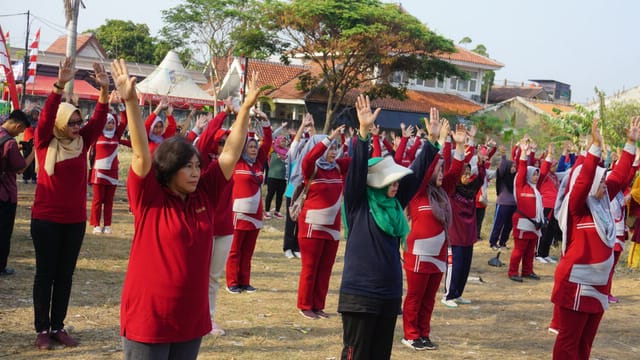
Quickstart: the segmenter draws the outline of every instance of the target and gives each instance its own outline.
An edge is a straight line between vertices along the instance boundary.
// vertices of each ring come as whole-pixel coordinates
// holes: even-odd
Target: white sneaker
[[[451,299],[447,300],[446,298],[442,298],[441,301],[446,307],[451,308],[456,308],[458,307],[458,303],[455,300]]]
[[[212,330],[209,332],[214,336],[224,336],[226,333],[223,329],[218,326],[215,322],[212,322]]]
[[[93,230],[93,234],[101,234],[103,232],[102,227],[98,226],[95,226]]]
[[[539,257],[539,256],[535,258],[536,260],[542,264],[545,264],[549,262],[545,259],[547,258]]]
[[[112,232],[112,230],[110,226],[105,226],[103,230],[103,233],[106,234],[111,234]]]
[[[294,252],[294,256],[300,259],[301,259],[301,253],[298,251],[294,251],[293,254]]]
[[[291,259],[295,257],[295,256],[292,250],[291,249],[287,249],[284,253],[285,257],[289,259]]]
[[[551,263],[554,264],[558,262],[553,258],[550,256],[548,256],[544,258],[548,263]]]
[[[462,304],[465,305],[473,303],[471,302],[473,301],[463,298],[464,297],[459,297],[453,300],[458,304]]]

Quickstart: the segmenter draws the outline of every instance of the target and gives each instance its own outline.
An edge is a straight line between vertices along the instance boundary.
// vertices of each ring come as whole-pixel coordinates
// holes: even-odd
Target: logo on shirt
[[[202,206],[202,207],[195,210],[196,214],[199,214],[205,211],[206,211],[206,207],[204,206]]]

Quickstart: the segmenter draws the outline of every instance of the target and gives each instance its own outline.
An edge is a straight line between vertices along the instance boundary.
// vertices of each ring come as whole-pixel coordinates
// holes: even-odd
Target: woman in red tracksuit
[[[331,132],[329,136],[319,135],[313,136],[305,146],[310,151],[302,158],[302,172],[305,184],[311,181],[298,221],[298,233],[302,267],[300,274],[297,305],[302,316],[309,319],[327,318],[328,316],[324,311],[331,273],[337,252],[340,237],[341,221],[341,209],[344,178],[349,167],[350,159],[346,158],[336,159],[339,146],[335,140],[340,134],[344,124]]]
[[[145,121],[145,126],[148,136],[149,149],[152,155],[159,144],[166,139],[175,135],[177,130],[177,124],[175,119],[172,114],[174,108],[169,104],[167,99],[162,99],[154,111],[149,115]],[[166,121],[162,118],[158,116],[163,109],[166,113]]]
[[[569,180],[568,191],[564,197],[558,215],[558,221],[563,233],[563,254],[555,272],[555,281],[551,299],[554,304],[554,323],[558,331],[553,351],[553,358],[558,360],[589,359],[593,341],[604,313],[608,306],[608,296],[611,286],[611,273],[614,261],[613,249],[616,237],[614,221],[609,206],[611,197],[623,187],[636,150],[635,143],[640,135],[640,117],[632,119],[627,135],[627,142],[618,164],[609,177],[605,176],[606,169],[598,166],[601,158],[603,140],[598,129],[598,120],[594,119],[592,126],[591,145],[582,165],[574,169]]]
[[[530,154],[532,150],[530,139],[524,137],[519,143],[520,155],[514,185],[514,194],[517,209],[512,216],[514,245],[509,264],[508,275],[511,280],[518,282],[522,282],[524,278],[539,280],[539,276],[533,272],[533,263],[537,242],[541,234],[541,228],[535,224],[542,224],[544,220],[542,198],[537,188],[537,183],[540,173],[538,168],[527,165]],[[520,274],[519,267],[522,262],[522,269]]]
[[[233,188],[232,192],[234,219],[233,217],[234,230],[232,243],[227,260],[226,271],[227,291],[233,294],[238,294],[243,291],[250,292],[257,291],[250,283],[251,261],[259,232],[263,225],[263,206],[261,189],[264,177],[264,165],[267,160],[269,151],[272,145],[272,132],[268,119],[264,113],[259,112],[263,129],[262,145],[258,146],[258,140],[254,137],[249,137],[246,142],[244,151],[233,172]]]
[[[449,196],[453,193],[463,171],[464,143],[466,132],[464,126],[458,124],[454,137],[456,152],[451,167],[444,173],[444,161],[440,154],[436,156],[422,181],[419,190],[410,202],[408,207],[412,225],[407,239],[404,254],[404,266],[407,282],[407,291],[403,306],[403,322],[404,336],[401,343],[415,350],[435,349],[437,346],[430,341],[430,322],[438,289],[446,267],[448,240],[448,230],[452,216]],[[440,133],[440,143],[444,143],[450,126],[445,120]]]
[[[111,230],[113,200],[118,183],[119,185],[118,174],[119,165],[118,156],[118,148],[120,143],[120,139],[124,132],[127,126],[126,112],[121,112],[121,121],[117,125],[115,116],[111,114],[107,114],[107,122],[101,134],[93,145],[95,152],[95,159],[91,171],[91,177],[90,182],[93,188],[93,197],[91,210],[90,225],[94,227],[93,232],[95,234],[103,233],[110,234]],[[104,228],[100,226],[100,221],[102,215],[104,218]]]

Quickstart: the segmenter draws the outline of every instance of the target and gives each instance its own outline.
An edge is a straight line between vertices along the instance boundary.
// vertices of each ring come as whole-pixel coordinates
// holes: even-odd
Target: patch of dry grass
[[[132,217],[128,212],[125,189],[119,187],[116,197],[112,235],[92,235],[89,226],[78,262],[66,324],[81,341],[81,346],[74,349],[61,349],[45,352],[34,350],[32,287],[35,270],[33,245],[29,238],[29,215],[34,185],[20,185],[19,207],[9,263],[18,274],[0,279],[0,358],[15,359],[119,359],[123,357],[119,328],[119,302],[132,234]],[[260,234],[253,261],[252,284],[258,288],[257,293],[233,295],[222,290],[219,296],[217,321],[228,333],[222,337],[205,336],[200,352],[200,359],[336,359],[340,357],[342,331],[340,318],[336,312],[339,285],[343,262],[344,242],[341,243],[331,282],[326,308],[332,317],[327,320],[306,320],[297,313],[296,304],[299,261],[286,259],[282,253],[282,221],[270,220]],[[487,260],[494,255],[486,241],[476,244],[471,276],[482,277],[483,282],[469,281],[464,295],[474,303],[451,310],[436,302],[433,316],[431,339],[440,345],[440,350],[418,354],[399,343],[402,336],[402,318],[398,318],[392,359],[426,358],[440,359],[550,359],[554,338],[547,330],[552,308],[549,298],[552,287],[554,264],[534,265],[542,281],[526,281],[522,284],[511,282],[506,275],[506,268],[495,268],[487,266]],[[605,314],[592,353],[593,359],[631,359],[640,357],[640,346],[636,340],[640,325],[631,319],[640,312],[640,296],[638,273],[626,269],[626,251],[614,280],[614,293],[622,300]],[[488,209],[483,234],[487,238],[494,207]],[[125,149],[121,159],[125,170],[130,156]],[[502,255],[503,262],[508,263],[508,252]],[[120,171],[123,179],[127,170]]]

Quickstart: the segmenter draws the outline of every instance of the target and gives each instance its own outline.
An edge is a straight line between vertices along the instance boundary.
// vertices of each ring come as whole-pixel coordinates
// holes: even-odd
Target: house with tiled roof
[[[86,33],[82,34],[78,34],[76,42],[76,54],[81,57],[96,58],[103,60],[108,60],[108,56],[104,48],[101,46],[94,33]],[[67,36],[59,36],[45,51],[49,53],[60,54],[66,54],[67,42]]]
[[[515,128],[522,129],[527,128],[532,130],[531,134],[535,139],[537,131],[544,131],[538,125],[542,124],[543,119],[549,117],[553,118],[563,113],[570,113],[576,110],[573,106],[564,104],[521,97],[517,96],[493,105],[479,111],[478,114],[485,114],[503,119],[510,119],[514,117],[516,118]]]
[[[552,97],[540,86],[533,84],[528,85],[530,86],[494,85],[492,86],[489,92],[488,101],[489,104],[495,104],[517,97],[521,97],[527,99],[531,99],[547,101],[553,101]]]

